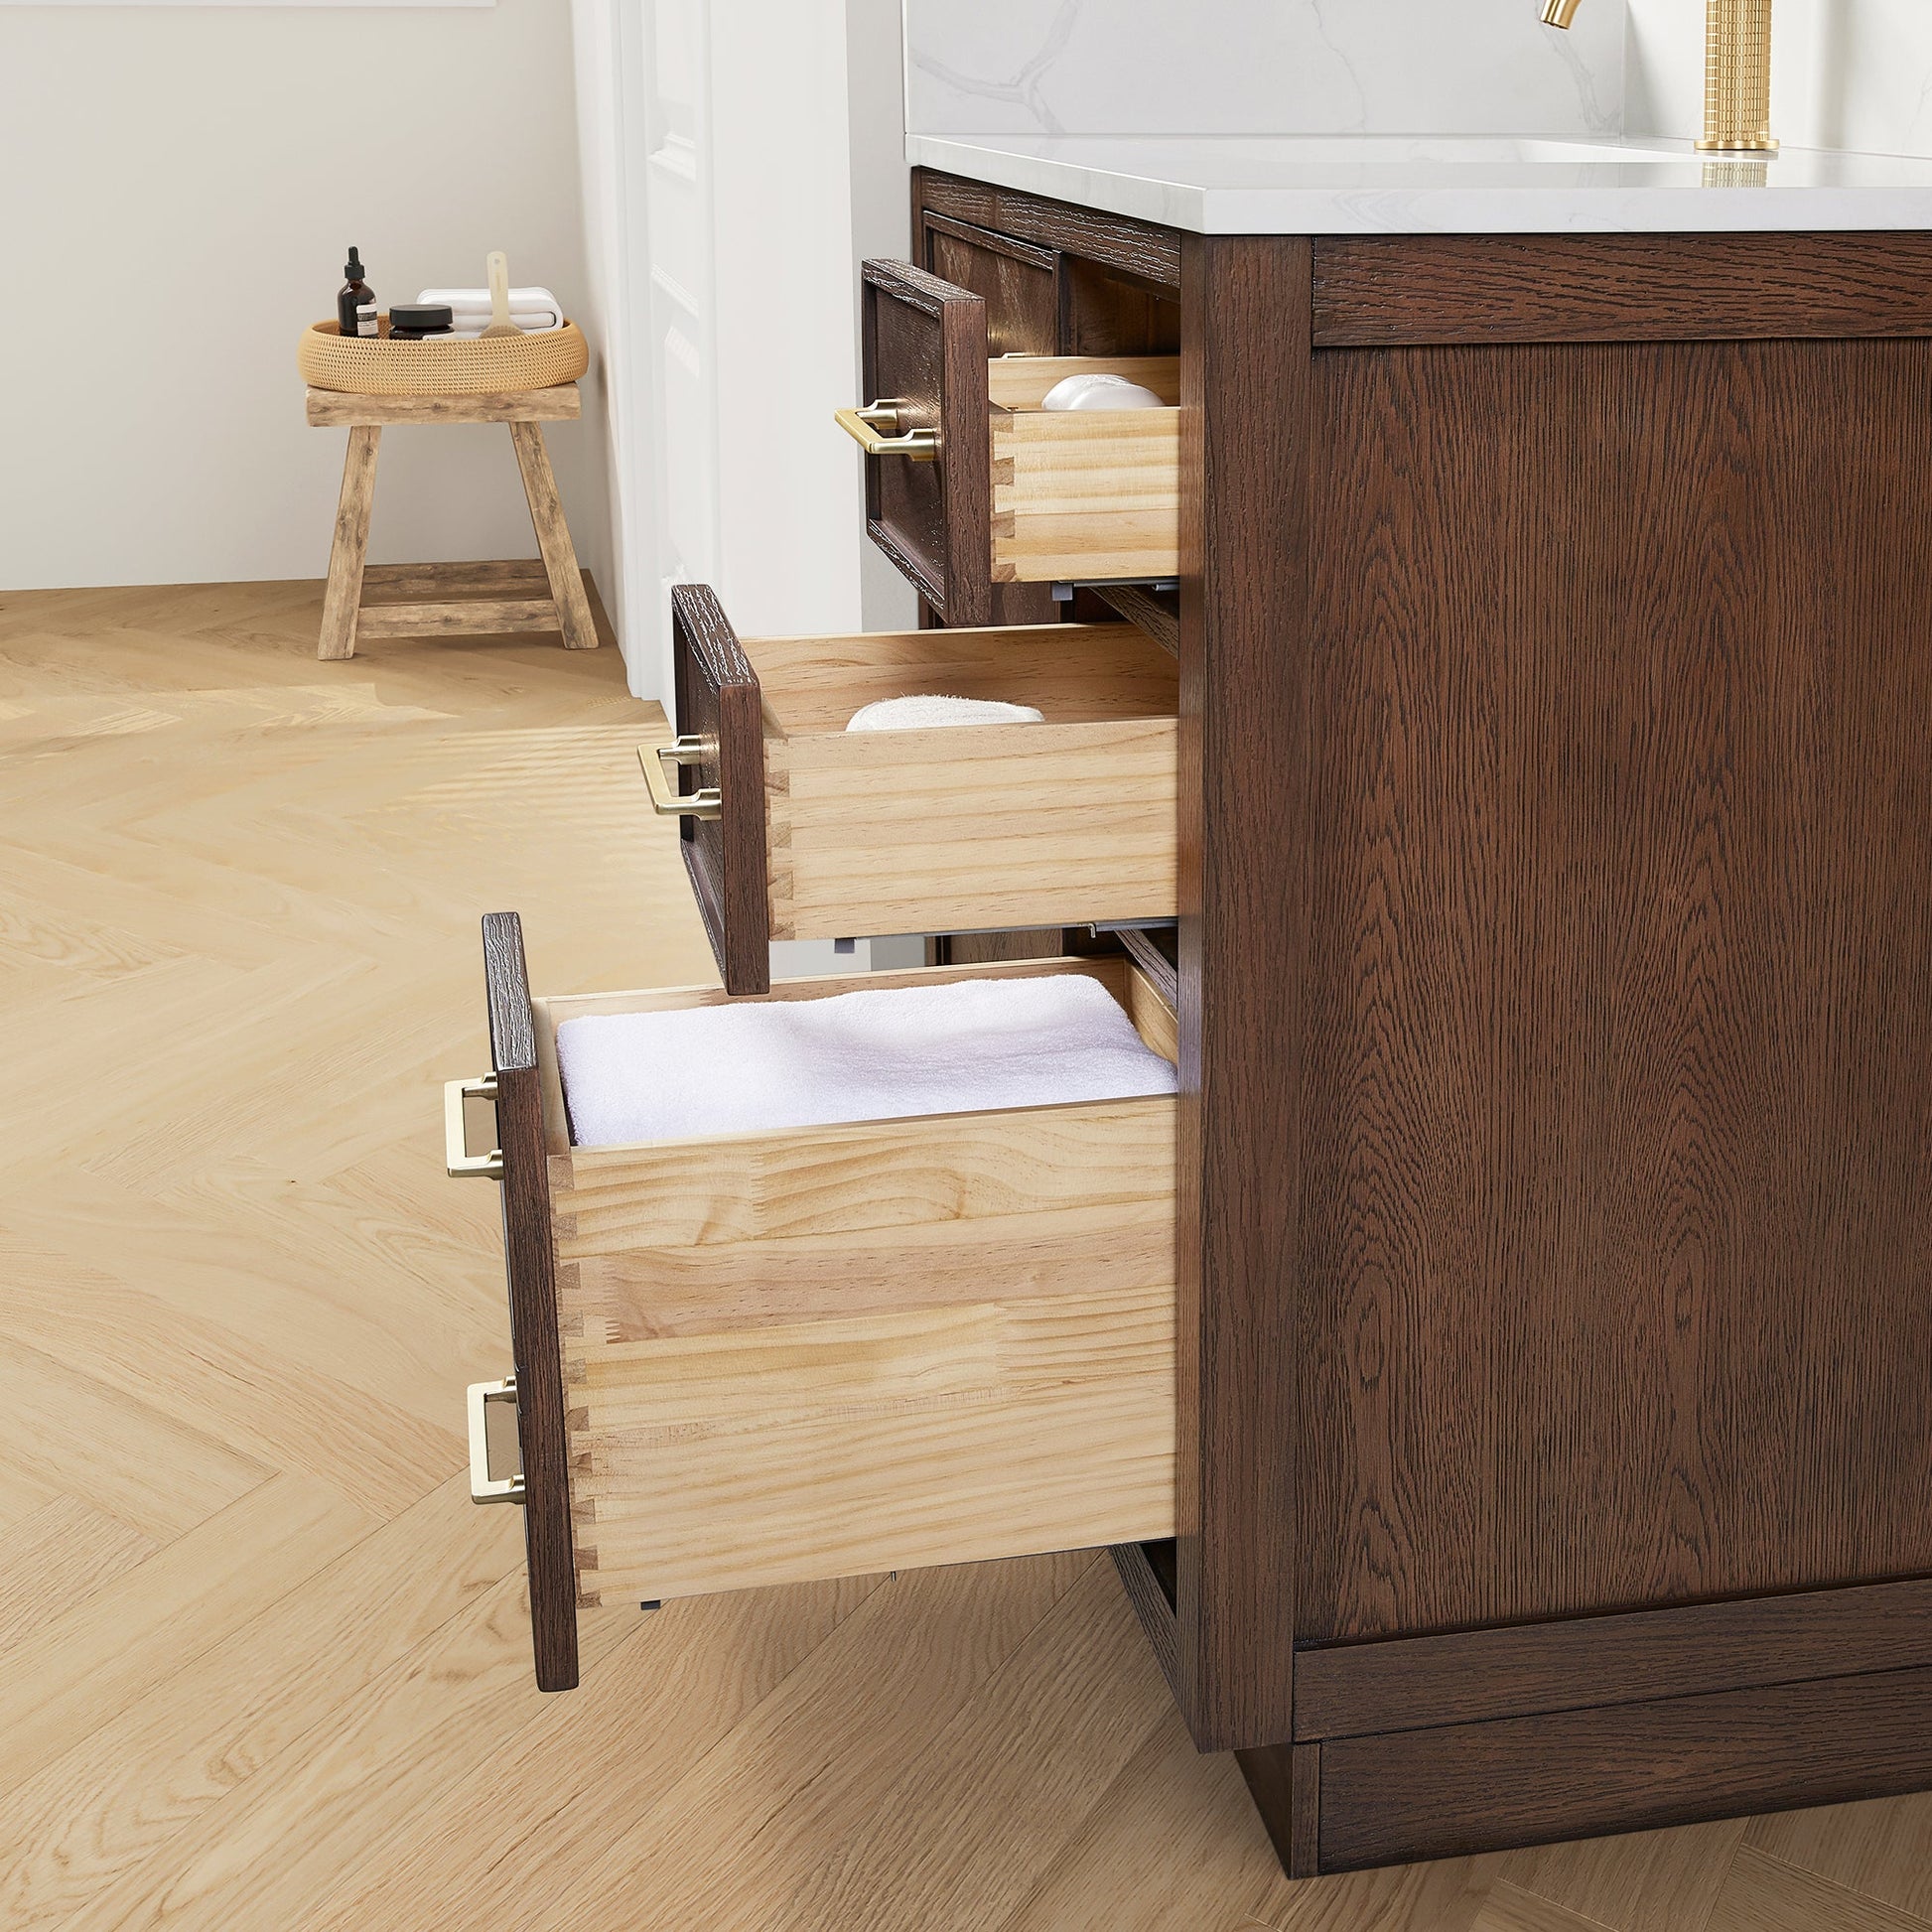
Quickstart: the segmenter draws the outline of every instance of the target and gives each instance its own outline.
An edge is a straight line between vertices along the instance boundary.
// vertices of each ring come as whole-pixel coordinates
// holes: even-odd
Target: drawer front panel
[[[544,1093],[520,923],[515,913],[495,913],[482,922],[496,1120],[512,1361],[515,1386],[535,1676],[540,1690],[559,1691],[576,1687],[579,1667],[563,1385],[557,1321]]]
[[[676,717],[680,734],[702,741],[712,752],[705,761],[680,767],[680,792],[716,788],[722,799],[722,815],[714,819],[687,817],[679,821],[683,856],[710,941],[726,984],[735,991],[760,992],[770,984],[765,904],[767,895],[763,748],[759,683],[725,615],[707,586],[678,586],[672,592],[673,658]]]
[[[927,463],[893,457],[866,458],[868,530],[911,580],[935,612],[949,624],[985,624],[993,619],[990,567],[990,484],[986,444],[988,339],[986,305],[981,297],[904,263],[870,259],[862,268],[862,338],[866,401],[899,400],[899,432],[935,427],[941,436],[937,459]]]

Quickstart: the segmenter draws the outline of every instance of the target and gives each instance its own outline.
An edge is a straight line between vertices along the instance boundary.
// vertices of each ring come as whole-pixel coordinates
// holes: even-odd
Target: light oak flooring
[[[741,1928],[1381,1932],[1906,1932],[1932,1922],[1932,1800],[1912,1799],[1294,1885],[1281,1878],[1230,1762],[1191,1751],[1105,1559],[1086,1554],[600,1612],[586,1624],[584,1687],[548,1700],[531,1688],[516,1512],[467,1502],[462,1387],[506,1366],[494,1190],[441,1173],[438,1082],[485,1063],[477,916],[498,906],[525,914],[535,984],[556,991],[710,977],[670,831],[648,815],[632,748],[657,719],[624,696],[618,657],[537,645],[387,642],[343,665],[314,661],[319,585],[0,595],[0,993],[5,1005],[5,1181],[0,1190],[0,1926],[361,1932]]]

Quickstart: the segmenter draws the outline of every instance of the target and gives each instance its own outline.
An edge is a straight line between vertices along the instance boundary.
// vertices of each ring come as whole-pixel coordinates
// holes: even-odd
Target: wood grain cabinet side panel
[[[1931,524],[1917,481],[1932,474],[1932,343],[1897,341],[1353,350],[1315,355],[1311,753],[1319,788],[1303,1070],[1298,1636],[1311,1642],[1422,1633],[1932,1572],[1924,1473],[1932,1458],[1932,916]]]

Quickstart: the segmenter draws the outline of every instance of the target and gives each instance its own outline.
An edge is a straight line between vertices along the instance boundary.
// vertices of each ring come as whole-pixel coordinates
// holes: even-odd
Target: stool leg
[[[539,423],[514,421],[508,424],[533,522],[566,647],[575,649],[596,648],[598,639]]]
[[[322,660],[348,659],[354,654],[363,573],[370,522],[380,431],[379,425],[359,425],[350,427],[330,565],[318,652]]]

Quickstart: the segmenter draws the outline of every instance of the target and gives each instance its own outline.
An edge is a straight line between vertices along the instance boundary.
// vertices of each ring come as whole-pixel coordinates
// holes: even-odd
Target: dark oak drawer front
[[[759,680],[714,593],[707,586],[676,586],[672,593],[675,708],[680,736],[701,740],[712,754],[705,761],[680,767],[681,793],[715,789],[722,799],[720,817],[680,819],[682,856],[725,983],[732,992],[762,992],[769,984],[763,739]]]
[[[483,933],[497,1140],[501,1161],[501,1200],[535,1675],[542,1691],[572,1690],[579,1680],[576,1560],[571,1516],[562,1362],[559,1348],[551,1201],[544,1138],[544,1104],[520,920],[510,912],[485,915]]]
[[[900,404],[898,430],[938,429],[940,451],[932,462],[868,457],[866,485],[868,529],[947,624],[983,624],[992,621],[990,478],[987,455],[987,308],[983,298],[900,261],[871,260],[863,263],[862,304],[864,382],[867,402],[896,398]]]
[[[1121,624],[950,627],[896,633],[739,639],[713,592],[687,585],[673,592],[679,733],[698,761],[682,767],[685,791],[717,787],[701,818],[686,818],[683,851],[726,989],[735,996],[768,990],[768,941],[1170,919],[1177,903],[1177,671],[1173,658],[1139,630]],[[1038,711],[1038,721],[849,732],[848,723],[861,708],[914,692],[1009,701]]]

